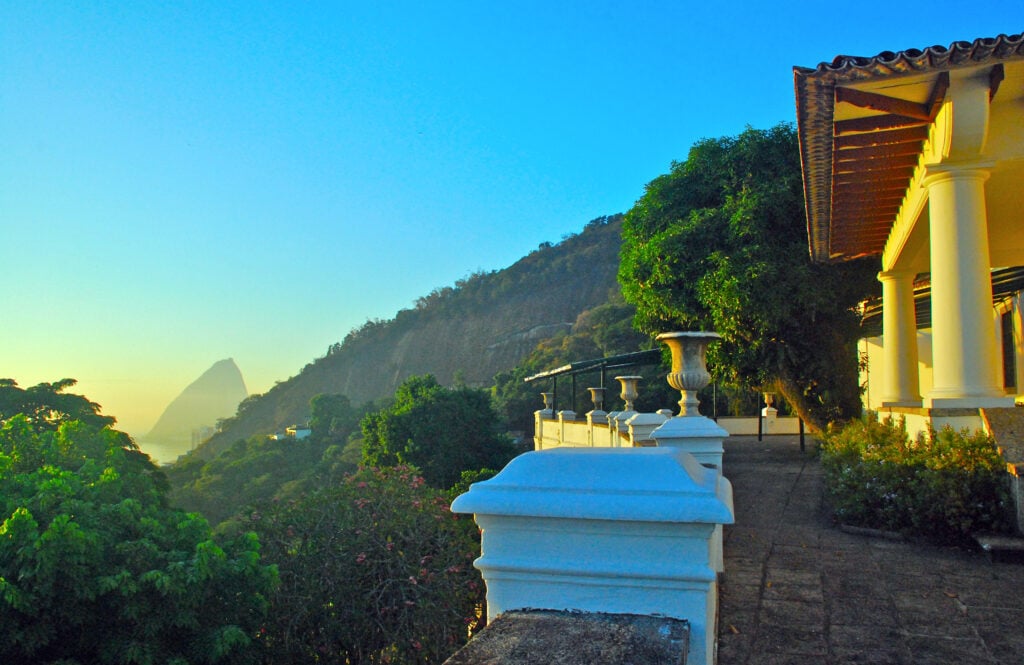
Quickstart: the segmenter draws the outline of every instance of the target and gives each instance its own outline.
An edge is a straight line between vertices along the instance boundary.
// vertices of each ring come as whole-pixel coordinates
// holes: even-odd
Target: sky
[[[144,435],[174,397],[219,359],[233,357],[253,394],[289,378],[369,318],[389,319],[421,296],[475,272],[505,268],[544,242],[557,242],[595,217],[628,211],[650,181],[684,158],[693,142],[795,120],[792,66],[814,66],[839,54],[864,56],[1022,31],[1020,1],[934,2],[915,8],[890,2],[529,2],[27,2],[0,0],[0,374],[24,386],[70,377],[130,434]]]

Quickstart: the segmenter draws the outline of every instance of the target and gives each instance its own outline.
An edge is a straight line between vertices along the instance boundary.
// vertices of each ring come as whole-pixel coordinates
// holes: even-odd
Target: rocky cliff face
[[[191,449],[193,442],[193,433],[207,429],[211,432],[219,419],[229,417],[236,412],[239,404],[248,394],[241,372],[233,360],[229,358],[217,362],[186,388],[168,405],[150,432],[139,439],[139,446],[159,462],[173,461],[177,456]]]
[[[393,320],[370,322],[349,334],[342,343],[333,345],[327,355],[308,364],[298,375],[275,386],[264,395],[248,399],[240,406],[238,414],[199,454],[213,456],[238,439],[272,431],[293,422],[303,422],[308,418],[309,400],[319,393],[342,393],[356,404],[391,396],[398,385],[408,376],[431,373],[444,385],[460,380],[470,385],[490,386],[495,374],[515,366],[543,340],[570,329],[580,312],[606,302],[616,284],[622,215],[592,221],[583,232],[552,246],[543,246],[504,270],[476,275],[422,297],[413,309],[400,311]]]

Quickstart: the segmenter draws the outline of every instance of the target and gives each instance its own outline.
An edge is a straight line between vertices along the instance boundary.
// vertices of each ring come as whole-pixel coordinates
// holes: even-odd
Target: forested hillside
[[[230,446],[233,442],[308,420],[310,399],[319,393],[344,394],[356,404],[391,396],[402,381],[412,375],[433,374],[445,386],[459,380],[471,386],[491,386],[497,372],[509,370],[530,354],[541,341],[569,331],[580,313],[605,303],[616,289],[622,215],[592,219],[581,232],[554,245],[547,243],[506,269],[474,274],[449,287],[437,288],[389,321],[370,321],[352,332],[296,375],[262,395],[254,395],[241,404],[237,415],[222,423],[221,432],[196,452],[207,459]]]

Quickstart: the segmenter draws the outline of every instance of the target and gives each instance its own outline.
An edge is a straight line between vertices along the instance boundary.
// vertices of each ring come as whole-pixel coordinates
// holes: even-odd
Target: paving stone
[[[801,626],[820,631],[825,622],[824,603],[816,603],[763,599],[760,606],[759,620],[763,624],[774,626]]]
[[[797,627],[773,626],[761,625],[751,648],[751,654],[762,653],[787,654],[805,656],[817,656],[820,663],[820,658],[827,656],[828,650],[823,631]]]
[[[782,567],[770,561],[764,575],[765,580],[774,583],[784,583],[809,586],[820,586],[822,583],[822,577],[819,572],[808,570],[797,570],[786,567]]]
[[[909,662],[915,665],[947,665],[963,663],[973,665],[987,663],[996,663],[995,659],[990,655],[984,643],[980,638],[968,639],[909,636],[905,639],[910,655]]]
[[[769,600],[776,600],[797,601],[807,603],[814,603],[821,604],[825,601],[820,583],[811,585],[795,584],[784,582],[778,582],[767,586],[764,590],[763,597]]]
[[[830,595],[827,599],[828,607],[828,618],[830,625],[834,628],[838,626],[872,626],[877,631],[879,626],[889,627],[897,625],[897,614],[895,609],[887,598],[843,598]]]
[[[828,662],[832,665],[860,664],[881,665],[905,665],[909,660],[907,649],[897,646],[887,646],[887,647],[867,649],[848,649],[841,647],[834,647],[830,650]]]

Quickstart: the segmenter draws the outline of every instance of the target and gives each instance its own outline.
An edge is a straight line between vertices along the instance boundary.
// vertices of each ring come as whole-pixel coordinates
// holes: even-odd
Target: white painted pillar
[[[687,665],[714,665],[716,653],[718,586],[711,550],[713,534],[734,521],[731,484],[681,450],[661,448],[615,449],[563,449],[522,453],[492,479],[474,484],[451,504],[453,513],[472,513],[482,530],[481,557],[474,562],[487,584],[487,608],[489,620],[507,610],[541,609],[665,616],[689,621],[691,629]]]
[[[884,359],[883,386],[881,401],[882,406],[922,406],[919,383],[915,311],[913,295],[914,272],[905,271],[885,271],[877,274],[882,286],[883,310],[883,355]]]
[[[930,175],[923,180],[929,195],[930,247],[933,348],[933,388],[924,405],[931,408],[969,408],[1007,406],[1013,403],[1004,396],[999,384],[999,366],[993,326],[990,267],[984,184],[989,174],[987,169],[945,165],[929,169]]]

